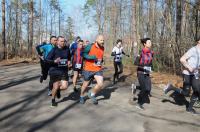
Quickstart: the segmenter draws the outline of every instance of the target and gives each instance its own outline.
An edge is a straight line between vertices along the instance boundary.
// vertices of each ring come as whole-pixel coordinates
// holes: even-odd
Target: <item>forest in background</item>
[[[88,25],[96,29],[98,34],[103,34],[105,37],[105,48],[107,53],[110,53],[117,39],[122,39],[124,44],[125,50],[127,52],[131,55],[132,59],[136,56],[141,48],[140,39],[146,37],[150,37],[153,44],[153,50],[156,52],[154,64],[154,68],[158,71],[169,71],[175,73],[180,73],[181,67],[179,60],[184,53],[186,51],[196,43],[195,39],[200,36],[200,0],[85,0],[85,5],[81,7],[81,11]],[[34,53],[35,46],[45,40],[49,39],[50,35],[63,35],[68,39],[69,43],[72,42],[75,36],[74,31],[75,26],[73,22],[74,18],[67,16],[63,9],[59,0],[1,0],[1,4],[2,8],[1,13],[2,18],[1,23],[2,26],[0,35],[2,39],[0,41],[0,60],[18,57],[35,57],[35,51]],[[78,17],[75,13],[73,17]]]

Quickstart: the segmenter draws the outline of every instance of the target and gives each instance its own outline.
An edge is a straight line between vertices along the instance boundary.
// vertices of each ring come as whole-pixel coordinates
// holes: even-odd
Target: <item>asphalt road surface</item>
[[[177,95],[173,95],[172,97],[164,96],[161,88],[153,87],[151,100],[151,104],[144,104],[145,110],[140,110],[135,107],[135,103],[132,99],[133,97],[131,93],[131,84],[135,81],[129,78],[130,74],[125,74],[121,77],[121,81],[115,85],[111,84],[111,73],[113,69],[105,69],[105,87],[98,96],[99,104],[94,106],[90,100],[87,100],[84,105],[78,103],[79,95],[73,92],[72,86],[70,86],[68,90],[61,92],[62,98],[58,102],[58,107],[54,108],[50,107],[51,103],[51,98],[47,94],[47,89],[48,79],[41,84],[39,82],[40,69],[39,64],[32,65],[26,64],[14,64],[16,65],[4,66],[0,66],[0,110],[0,132],[31,132],[35,131],[44,132],[116,132],[200,132],[200,115],[195,115],[185,112],[185,102],[183,98]],[[200,107],[195,109],[200,112]]]

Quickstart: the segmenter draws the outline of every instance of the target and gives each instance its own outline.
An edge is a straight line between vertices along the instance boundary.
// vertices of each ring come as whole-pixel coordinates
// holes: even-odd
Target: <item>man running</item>
[[[64,37],[60,36],[59,35],[57,43],[57,47],[53,48],[52,50],[47,57],[46,61],[51,64],[51,66],[49,70],[50,80],[53,84],[52,95],[52,106],[57,106],[57,104],[55,100],[55,96],[57,95],[59,99],[60,97],[60,90],[64,90],[68,88],[68,68],[70,64],[70,58],[71,60],[70,52],[68,47],[63,44],[65,44],[65,40]],[[58,91],[58,95],[57,93]]]
[[[172,90],[177,92],[183,95],[185,95],[188,93],[184,89],[190,89],[191,86],[193,91],[193,92],[191,97],[189,105],[186,109],[186,111],[191,113],[196,114],[196,112],[193,108],[193,104],[194,105],[196,101],[200,99],[200,84],[199,77],[200,59],[200,38],[198,39],[197,40],[197,45],[188,50],[181,58],[180,61],[183,65],[185,69],[183,71],[183,89],[178,88],[173,87],[172,84],[168,84],[166,88],[164,90],[165,94]]]
[[[78,92],[78,89],[76,87],[76,83],[80,73],[82,71],[83,63],[83,59],[82,55],[83,49],[83,45],[84,41],[83,40],[79,40],[78,43],[77,48],[74,52],[72,66],[73,64],[73,72],[74,70],[73,80],[74,92]]]
[[[36,51],[39,57],[40,61],[41,70],[40,83],[44,82],[43,81],[44,76],[47,76],[45,75],[46,73],[46,68],[45,70],[46,66],[45,68],[45,62],[43,57],[43,53],[40,51],[40,47],[44,46],[45,44],[46,46],[46,42],[43,42],[43,43],[36,46]]]
[[[44,61],[41,63],[43,63],[42,70],[42,74],[40,78],[40,82],[42,83],[44,79],[45,80],[47,79],[49,67],[47,63],[45,63],[45,60],[49,52],[55,47],[57,40],[56,36],[51,36],[50,39],[50,43],[48,44],[43,45],[36,47],[38,54],[40,58],[40,60]]]
[[[72,56],[71,55],[72,58],[72,62],[73,60],[73,56],[75,51],[76,51],[78,44],[79,40],[81,40],[81,39],[78,35],[75,40],[71,45],[70,48],[70,52]]]
[[[87,88],[90,81],[90,80],[94,78],[95,79],[97,83],[91,91],[92,92],[88,92],[88,97],[92,99],[93,103],[94,104],[98,104],[98,102],[95,96],[102,88],[103,86],[103,75],[102,66],[104,51],[104,38],[102,35],[98,35],[96,39],[96,42],[90,45],[87,45],[84,50],[83,55],[83,56],[85,60],[84,70],[83,72],[84,80],[83,84],[81,88],[80,101],[81,104],[83,104],[85,103],[85,99],[84,96],[86,88]]]
[[[111,55],[112,56],[114,56],[114,61],[113,65],[114,63],[115,72],[113,76],[113,84],[117,83],[116,82],[116,77],[117,79],[118,80],[119,80],[119,76],[122,72],[123,74],[123,68],[122,59],[122,55],[126,55],[128,58],[129,56],[128,54],[127,56],[123,50],[122,44],[122,40],[120,39],[118,39],[116,43],[117,44],[113,49]]]
[[[71,62],[73,62],[74,52],[76,51],[79,39],[80,40],[81,39],[80,36],[77,36],[74,41],[74,42],[70,44],[70,50],[71,58]],[[70,73],[71,78],[73,75],[73,68]]]

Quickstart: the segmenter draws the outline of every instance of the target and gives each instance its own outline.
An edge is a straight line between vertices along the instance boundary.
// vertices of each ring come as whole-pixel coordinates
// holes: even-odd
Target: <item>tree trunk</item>
[[[42,2],[41,1],[43,0],[40,0],[39,3],[39,13],[40,11],[39,16],[40,14],[39,19],[39,32],[38,30],[39,34],[39,41],[37,42],[41,43],[42,39],[41,41],[41,32],[42,18]]]
[[[133,52],[133,56],[135,60],[137,55],[138,55],[138,51],[137,38],[136,21],[136,10],[137,0],[132,0],[132,34],[133,32],[132,41],[132,47],[131,48]]]
[[[195,18],[195,28],[196,26],[195,31],[195,39],[199,39],[197,38],[200,37],[200,30],[199,32],[200,28],[200,21],[199,16],[200,18],[199,12],[200,8],[200,4],[199,0],[196,0],[195,11],[196,9]]]
[[[102,15],[101,8],[101,1],[96,0],[98,1],[96,1],[96,5],[97,9],[96,7],[97,19],[98,29],[98,33],[101,34],[102,34],[101,21],[101,13]]]
[[[22,52],[23,47],[23,43],[22,32],[22,23],[23,25],[22,20],[23,22],[22,13],[23,9],[22,8],[22,2],[24,1],[20,0],[20,6],[19,19],[20,19],[19,26],[19,49],[20,47],[19,51],[19,55],[22,56],[23,54],[23,50]]]
[[[19,42],[18,29],[18,21],[19,23],[18,18],[18,0],[16,0],[15,3],[15,14],[16,12],[15,17],[15,40],[14,53],[15,56],[18,56]]]
[[[2,38],[3,52],[3,59],[4,59],[8,58],[5,56],[7,55],[6,50],[6,40],[5,27],[5,0],[2,0]]]
[[[59,13],[59,17],[58,15],[59,19],[59,37],[61,34],[61,9],[59,9],[58,11]]]
[[[175,58],[177,62],[179,62],[180,56],[181,58],[180,51],[180,47],[182,36],[181,32],[182,22],[182,1],[180,0],[176,0],[176,36],[175,41],[176,39],[176,43],[175,50],[176,48],[175,52],[176,50],[175,54],[176,52],[176,58]],[[181,63],[176,63],[176,69],[180,69],[180,64]],[[177,71],[178,74],[180,71]]]
[[[30,23],[29,30],[29,38],[28,53],[29,57],[33,56],[32,55],[32,51],[33,41],[33,0],[30,0],[29,7],[30,11],[29,18],[29,25]]]

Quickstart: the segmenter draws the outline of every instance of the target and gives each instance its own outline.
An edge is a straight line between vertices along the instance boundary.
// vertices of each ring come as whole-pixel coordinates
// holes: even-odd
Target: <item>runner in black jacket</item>
[[[55,99],[56,93],[58,96],[59,99],[60,97],[60,90],[64,90],[68,88],[68,68],[70,64],[70,60],[71,56],[70,55],[70,51],[68,47],[66,45],[65,47],[64,40],[65,40],[64,37],[60,36],[58,38],[57,47],[53,48],[53,50],[48,54],[47,59],[46,59],[48,63],[50,63],[51,66],[49,70],[50,79],[53,83],[52,96],[52,106],[57,106]],[[58,91],[58,95],[57,93]]]

